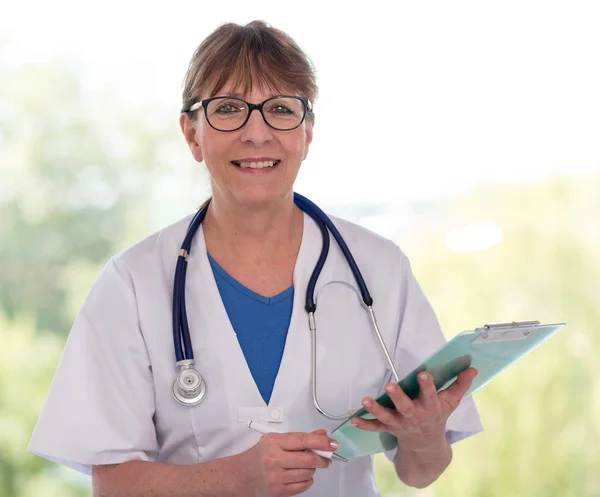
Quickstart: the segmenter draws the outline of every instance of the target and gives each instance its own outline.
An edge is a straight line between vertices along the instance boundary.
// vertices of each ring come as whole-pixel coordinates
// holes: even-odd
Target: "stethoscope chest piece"
[[[184,360],[176,363],[181,368],[173,384],[173,395],[176,400],[183,405],[188,406],[194,406],[200,404],[206,396],[207,389],[206,384],[199,371],[193,368],[194,360]]]

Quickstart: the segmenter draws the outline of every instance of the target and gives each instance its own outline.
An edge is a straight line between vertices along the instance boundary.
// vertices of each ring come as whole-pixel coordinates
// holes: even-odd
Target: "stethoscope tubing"
[[[192,347],[186,308],[185,297],[185,286],[187,270],[187,259],[190,252],[193,237],[206,216],[210,200],[197,212],[189,225],[177,259],[174,281],[173,296],[173,337],[176,360],[178,362],[185,360],[194,360],[193,347]]]
[[[307,286],[305,308],[306,312],[315,314],[316,306],[314,295],[315,289],[318,278],[325,264],[330,248],[330,232],[343,254],[353,274],[360,291],[363,301],[368,307],[372,307],[373,301],[363,277],[350,250],[336,227],[326,214],[314,203],[298,193],[294,193],[294,202],[299,208],[313,219],[319,228],[323,240],[321,252]],[[210,199],[195,215],[188,228],[177,261],[175,273],[173,292],[173,333],[175,353],[177,362],[184,360],[194,360],[193,348],[191,342],[185,299],[185,287],[187,268],[187,259],[190,253],[194,235],[205,218],[210,203]]]
[[[297,206],[311,216],[319,224],[324,224],[336,241],[350,267],[359,288],[364,303],[368,306],[372,306],[373,301],[363,277],[350,250],[336,227],[330,219],[318,206],[308,199],[297,193],[294,193],[294,199]],[[310,298],[314,304],[314,286]],[[307,294],[307,306],[310,297]]]

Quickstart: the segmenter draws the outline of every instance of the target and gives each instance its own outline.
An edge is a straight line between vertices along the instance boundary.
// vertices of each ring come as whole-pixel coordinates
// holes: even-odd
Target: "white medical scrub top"
[[[112,464],[136,459],[181,465],[198,463],[243,452],[256,444],[261,435],[247,428],[247,421],[271,422],[280,431],[310,431],[322,428],[333,430],[340,422],[326,419],[314,409],[311,394],[311,343],[305,304],[306,287],[322,248],[322,235],[313,220],[305,214],[302,240],[294,272],[294,304],[283,356],[269,403],[265,404],[253,379],[222,302],[209,262],[202,229],[198,230],[189,254],[186,284],[187,312],[197,368],[205,378],[208,394],[200,406],[182,406],[172,398],[172,385],[178,371],[173,350],[172,317],[172,294],[175,265],[191,216],[163,229],[112,258],[92,286],[70,332],[47,398],[28,448],[31,452],[89,474],[93,465]],[[344,257],[332,237],[328,258],[316,286],[318,396],[323,409],[337,415],[360,407],[363,396],[378,396],[392,376],[371,326],[367,310],[361,305],[360,292]],[[379,327],[401,377],[411,371],[445,342],[437,317],[412,273],[408,259],[394,243],[348,221],[332,218],[353,254],[372,295]],[[362,457],[317,470],[313,486],[303,496],[371,497],[380,495],[374,482],[373,457]],[[483,429],[474,402],[467,398],[448,420],[447,429],[453,443]],[[396,451],[385,454],[392,460]]]

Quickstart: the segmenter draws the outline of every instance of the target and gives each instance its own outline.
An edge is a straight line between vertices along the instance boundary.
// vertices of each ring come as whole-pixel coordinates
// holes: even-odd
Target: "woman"
[[[317,95],[315,76],[307,57],[287,35],[259,21],[243,26],[228,24],[217,29],[197,48],[186,76],[180,125],[194,159],[205,163],[211,176],[212,197],[201,211],[205,218],[185,250],[181,249],[192,215],[166,228],[112,258],[89,293],[71,331],[47,401],[30,445],[30,451],[93,475],[94,490],[102,496],[285,496],[299,494],[317,496],[377,496],[371,457],[361,457],[342,463],[324,458],[306,449],[332,451],[337,443],[326,434],[341,423],[320,415],[311,401],[311,337],[305,311],[305,292],[324,243],[320,223],[294,203],[293,184],[313,138],[314,117],[312,107]],[[398,448],[387,453],[405,484],[426,487],[444,471],[451,459],[451,443],[482,429],[472,400],[458,404],[477,372],[468,368],[451,387],[437,395],[430,376],[420,380],[421,396],[413,402],[391,381],[391,369],[370,329],[371,321],[358,296],[357,280],[334,241],[314,289],[319,330],[315,358],[318,377],[317,397],[323,410],[342,415],[362,403],[378,419],[357,421],[360,429],[389,432],[398,438]],[[409,372],[445,342],[434,313],[411,271],[407,258],[395,244],[344,220],[332,219],[348,245],[375,300],[379,329],[400,377]],[[173,330],[183,329],[184,316],[189,324],[190,342],[176,347],[182,390],[172,387],[178,371],[173,354]],[[265,422],[285,433],[260,435],[246,427],[249,421]],[[182,307],[172,284],[177,265],[177,279],[185,288],[186,315],[171,311]],[[396,409],[387,409],[373,402],[387,384]],[[206,384],[193,376],[191,352]],[[199,387],[186,397],[185,382]]]

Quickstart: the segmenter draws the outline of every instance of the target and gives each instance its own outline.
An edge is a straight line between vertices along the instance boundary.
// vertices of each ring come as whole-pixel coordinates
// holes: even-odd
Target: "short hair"
[[[230,79],[235,89],[245,94],[252,91],[253,85],[280,94],[285,87],[293,90],[315,103],[318,93],[315,68],[309,58],[289,35],[261,21],[254,21],[243,26],[233,23],[228,23],[220,26],[205,39],[194,52],[184,79],[182,98],[182,112],[186,112],[200,97],[201,92],[208,90],[209,96],[216,96]]]

